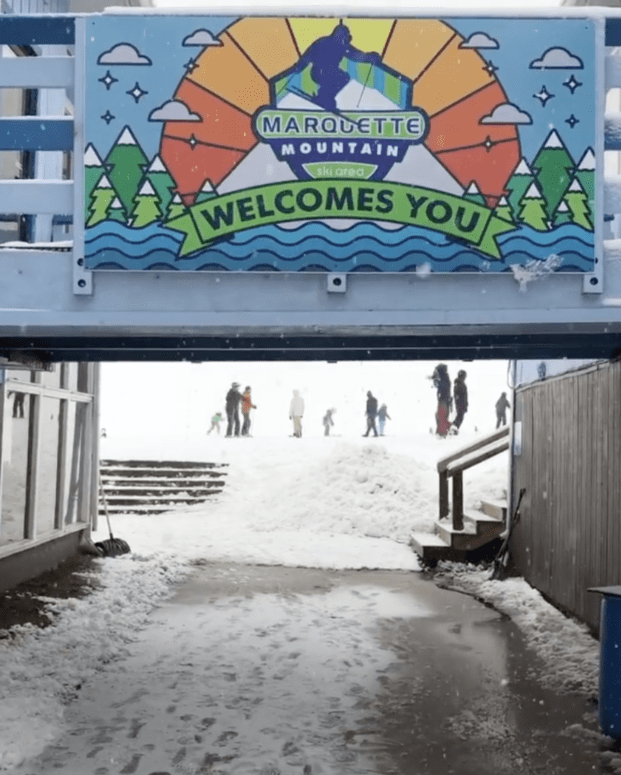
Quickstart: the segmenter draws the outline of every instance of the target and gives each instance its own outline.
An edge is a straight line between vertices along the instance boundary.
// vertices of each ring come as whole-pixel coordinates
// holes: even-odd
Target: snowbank
[[[8,637],[0,641],[0,673],[3,678],[0,689],[0,771],[11,770],[26,758],[36,755],[57,736],[63,724],[64,707],[90,675],[105,665],[120,659],[126,652],[126,644],[132,641],[146,621],[148,613],[169,593],[172,584],[190,570],[181,563],[159,557],[148,560],[132,554],[114,561],[95,560],[99,568],[97,590],[85,599],[48,600],[47,607],[53,617],[52,625],[41,630],[33,626],[15,626],[8,633]]]
[[[501,581],[489,581],[490,571],[463,564],[439,563],[436,580],[443,586],[473,595],[509,616],[519,627],[529,644],[546,664],[546,671],[540,678],[541,683],[559,691],[579,692],[591,697],[596,697],[598,693],[599,667],[599,644],[591,635],[586,626],[566,616],[545,601],[539,592],[532,588],[521,578],[511,578]]]

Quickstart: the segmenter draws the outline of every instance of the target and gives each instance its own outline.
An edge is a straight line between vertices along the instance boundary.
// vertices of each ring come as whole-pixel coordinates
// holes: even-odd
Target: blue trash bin
[[[600,667],[599,690],[599,724],[604,734],[616,739],[621,738],[621,586],[590,588],[588,591],[603,594],[600,611]]]

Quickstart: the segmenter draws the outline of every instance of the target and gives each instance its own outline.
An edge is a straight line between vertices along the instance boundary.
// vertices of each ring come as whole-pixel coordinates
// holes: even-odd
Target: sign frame
[[[383,245],[379,250],[375,251],[375,260],[380,262],[380,266],[358,259],[360,239],[350,240],[349,249],[349,255],[344,258],[336,254],[335,247],[331,247],[332,255],[325,256],[330,253],[330,249],[318,252],[324,255],[324,263],[316,262],[313,257],[307,263],[296,261],[296,255],[287,266],[287,261],[257,262],[248,268],[254,272],[286,272],[290,271],[319,272],[335,274],[363,273],[367,271],[385,273],[395,273],[394,267],[398,266],[397,274],[411,272],[422,274],[433,274],[434,279],[439,275],[474,272],[478,275],[489,273],[495,273],[499,270],[508,274],[521,283],[529,282],[533,279],[550,274],[554,274],[559,271],[563,273],[574,271],[583,276],[583,293],[600,293],[603,286],[603,257],[602,250],[603,218],[596,216],[592,218],[592,233],[590,260],[586,259],[579,267],[571,267],[571,260],[567,262],[567,256],[573,252],[569,249],[559,256],[551,251],[547,257],[542,258],[546,248],[542,248],[541,254],[537,257],[531,256],[525,252],[521,255],[520,260],[514,262],[498,261],[499,256],[490,256],[489,251],[493,251],[495,240],[494,234],[489,241],[487,253],[480,250],[482,237],[478,237],[479,241],[475,246],[476,250],[465,250],[460,252],[476,257],[477,267],[468,266],[468,260],[456,264],[454,272],[443,272],[442,267],[435,254],[444,249],[447,245],[434,245],[430,250],[426,261],[421,259],[422,253],[411,250],[404,250],[399,258],[406,260],[388,262],[383,260],[382,254],[387,252],[389,245]],[[444,18],[454,22],[459,21],[466,30],[474,29],[479,20],[485,20],[489,25],[493,22],[500,26],[518,22],[523,25],[536,24],[540,26],[565,24],[574,25],[587,24],[592,27],[592,40],[589,45],[593,48],[591,81],[593,88],[591,88],[593,105],[601,104],[598,100],[603,99],[604,87],[603,58],[600,53],[604,38],[603,21],[592,15],[586,14],[578,16],[573,14],[569,17],[539,13],[526,16],[522,15],[516,18],[509,14],[492,15],[479,12],[467,14],[461,13],[442,16],[442,20],[437,20],[437,14],[421,13],[400,16],[395,22],[404,21],[411,25],[418,20],[426,24],[443,23]],[[361,183],[354,180],[339,188],[330,185],[330,181],[322,180],[307,186],[302,180],[286,182],[287,193],[291,192],[284,209],[290,209],[291,202],[295,200],[296,193],[302,191],[301,204],[308,209],[315,204],[319,196],[318,191],[323,194],[321,201],[338,205],[349,205],[353,200],[357,204],[361,203],[363,208],[375,207],[377,210],[371,214],[377,217],[373,219],[372,227],[377,230],[376,221],[380,221],[384,214],[376,211],[382,208],[381,201],[374,197],[383,196],[387,198],[383,201],[388,201],[389,191],[391,204],[394,202],[393,195],[399,184],[391,183],[376,183],[372,180],[368,183]],[[102,25],[110,25],[122,15],[125,29],[129,26],[124,22],[132,22],[136,25],[158,19],[163,20],[168,30],[174,24],[180,25],[180,20],[189,25],[192,20],[200,21],[207,25],[211,24],[212,20],[222,19],[212,14],[208,15],[204,14],[196,15],[192,13],[178,14],[162,14],[158,13],[146,15],[130,14],[116,14],[116,8],[114,13],[108,13],[84,20],[78,20],[80,24],[85,24],[84,40],[88,41],[86,45],[84,68],[84,86],[86,98],[84,121],[85,127],[84,148],[88,150],[92,146],[90,142],[89,127],[93,120],[90,116],[89,96],[96,91],[92,87],[90,75],[93,69],[97,72],[107,71],[99,80],[104,80],[108,74],[115,79],[114,72],[122,71],[119,67],[116,71],[110,62],[95,65],[91,64],[93,59],[87,49],[92,45],[102,47],[96,37],[88,33]],[[226,193],[217,199],[221,208],[220,213],[224,213],[228,220],[232,222],[231,209],[236,207],[235,214],[238,222],[245,227],[244,218],[248,221],[252,221],[259,212],[270,213],[274,211],[275,198],[279,192],[269,185],[265,190],[259,186],[253,186],[247,191],[241,190],[241,196],[236,194],[234,188],[232,193]],[[595,163],[594,180],[591,184],[591,193],[587,198],[589,212],[601,214],[603,210],[603,131],[600,131],[601,118],[597,110],[593,109],[592,114],[591,143],[590,149]],[[234,259],[229,257],[229,263],[224,264],[210,261],[207,250],[206,259],[200,258],[198,262],[176,257],[174,259],[162,262],[154,261],[149,265],[150,257],[144,257],[141,266],[148,265],[157,272],[168,268],[183,271],[192,271],[209,268],[213,271],[219,272],[240,271],[248,271],[247,265],[236,263]],[[190,231],[197,232],[191,236],[207,241],[213,236],[213,230],[209,233],[210,218],[213,223],[214,208],[209,197],[201,203],[196,203],[196,191],[194,202],[187,207],[181,220],[185,219],[190,225]],[[133,265],[131,260],[127,260],[124,265],[117,263],[113,260],[99,262],[88,253],[89,233],[88,219],[87,226],[83,235],[77,234],[83,240],[82,244],[86,249],[82,266],[86,278],[93,271],[101,272],[106,271],[145,271]],[[427,188],[419,189],[414,188],[414,202],[423,201],[427,204],[427,214],[439,221],[445,219],[450,208],[454,203],[453,194],[445,192],[441,200],[438,194],[435,199],[430,199]],[[467,213],[465,209],[458,210],[457,204],[451,210],[452,215],[461,212],[461,223],[471,224],[475,217],[476,209],[476,204],[471,198],[468,202],[469,209]],[[532,95],[534,99],[538,100],[544,110],[549,102],[553,103],[554,93],[547,87],[538,94]],[[358,17],[358,22],[365,22],[385,25],[390,20],[386,17],[371,13],[367,16],[366,10],[364,18]],[[325,39],[337,33],[333,30],[331,34],[325,25],[330,24],[330,20],[313,18],[309,22],[322,22],[322,29],[327,35],[314,34],[314,41]],[[450,243],[452,238],[459,234],[458,239],[451,243],[451,247],[461,250],[464,235],[454,230],[453,234],[443,234],[442,238]],[[271,18],[280,19],[275,15],[258,15],[254,14],[242,17],[241,21],[260,21],[265,24]],[[80,212],[88,214],[89,198],[92,204],[92,197],[93,187],[87,182],[87,189]],[[334,17],[335,27],[352,25],[352,18]],[[294,231],[299,228],[298,211],[287,213],[287,221],[294,221]],[[111,84],[98,84],[107,92],[117,85],[118,78]],[[224,32],[228,35],[229,28],[237,23],[234,15],[226,18],[234,20],[228,25],[224,25]],[[539,212],[540,226],[544,217],[540,205],[534,205],[535,209]],[[310,252],[304,249],[303,241],[297,259],[301,256],[307,256]],[[105,165],[110,158],[111,150],[107,149],[108,151],[101,160]],[[566,86],[567,91],[573,93],[581,88],[581,84],[572,88]],[[150,115],[163,108],[163,103],[152,108]],[[263,115],[260,111],[256,111],[253,115],[254,126],[259,116]],[[210,50],[203,50],[202,57],[209,56],[216,47]],[[410,204],[410,215],[414,210],[411,200],[405,198],[404,201]],[[145,96],[132,97],[138,105]],[[540,73],[546,73],[555,69],[542,67]],[[229,227],[235,238],[235,223],[231,223]],[[432,233],[425,226],[423,231],[426,238]],[[257,251],[250,246],[248,250],[249,254],[256,255]],[[132,199],[126,196],[127,210],[129,209]],[[85,172],[85,180],[90,173],[87,164]],[[226,243],[221,235],[219,241],[220,246]],[[579,194],[576,198],[583,201],[585,195]],[[557,129],[550,130],[550,136],[554,133],[558,136]],[[412,192],[412,182],[406,184],[411,188],[405,194]],[[401,229],[408,228],[404,225],[403,218],[400,224]],[[569,54],[572,54],[566,47],[559,47]],[[393,216],[391,212],[384,215],[387,219]],[[333,215],[324,209],[322,215]],[[187,230],[183,240],[188,243]],[[318,235],[312,235],[308,238],[316,240]],[[334,239],[334,229],[330,234],[330,239]],[[267,189],[271,195],[271,199],[267,199]],[[484,207],[488,214],[492,208]],[[202,256],[200,250],[193,255]],[[146,180],[147,175],[143,175],[140,180]],[[461,203],[463,203],[463,189],[462,185]],[[588,57],[582,57],[582,63],[586,61]],[[360,52],[359,48],[352,46],[354,50]],[[467,40],[463,35],[460,42]],[[329,221],[323,220],[322,227]],[[546,233],[545,239],[549,239],[550,235]],[[395,234],[388,234],[387,240]],[[470,264],[475,263],[475,259],[471,259]],[[550,48],[543,53],[549,54]],[[137,65],[142,68],[144,73],[144,65]],[[191,211],[188,219],[187,210]],[[138,79],[135,84],[140,87]],[[134,213],[134,224],[137,218]],[[369,64],[367,72],[371,72]],[[345,115],[345,111],[341,111],[341,115]],[[501,201],[497,197],[496,204]],[[368,51],[361,54],[369,55]],[[454,218],[451,225],[455,226]],[[572,155],[574,165],[576,160]],[[139,228],[145,228],[143,223]],[[386,233],[382,230],[376,233]],[[436,235],[442,232],[434,231]],[[362,61],[361,66],[367,64]],[[121,132],[118,138],[123,137]],[[356,36],[351,37],[356,41]],[[102,55],[100,50],[98,57]],[[567,228],[573,228],[572,224]],[[193,253],[189,253],[190,259]],[[494,52],[499,53],[497,48]],[[143,222],[138,220],[139,225]],[[365,226],[370,224],[366,221]],[[298,17],[302,19],[307,17]],[[182,83],[180,87],[186,84]],[[470,36],[474,37],[475,33]]]

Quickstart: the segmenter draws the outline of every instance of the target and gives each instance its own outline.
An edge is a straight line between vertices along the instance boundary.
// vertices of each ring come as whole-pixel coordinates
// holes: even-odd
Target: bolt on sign
[[[594,271],[596,163],[595,22],[576,18],[327,18],[103,15],[87,20],[84,224],[86,268],[101,270],[153,270],[405,272],[426,268],[435,272],[498,272],[556,256],[555,271],[580,273]]]

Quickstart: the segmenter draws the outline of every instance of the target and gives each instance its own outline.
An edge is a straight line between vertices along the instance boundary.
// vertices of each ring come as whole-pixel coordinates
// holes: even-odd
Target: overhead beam
[[[575,334],[564,332],[536,334],[461,336],[397,336],[306,337],[302,336],[270,337],[102,337],[29,337],[22,342],[30,355],[44,362],[81,361],[127,361],[144,362],[167,361],[333,361],[428,360],[432,359],[461,360],[589,358],[613,359],[621,355],[621,332]],[[19,349],[19,340],[0,338],[0,355]]]

